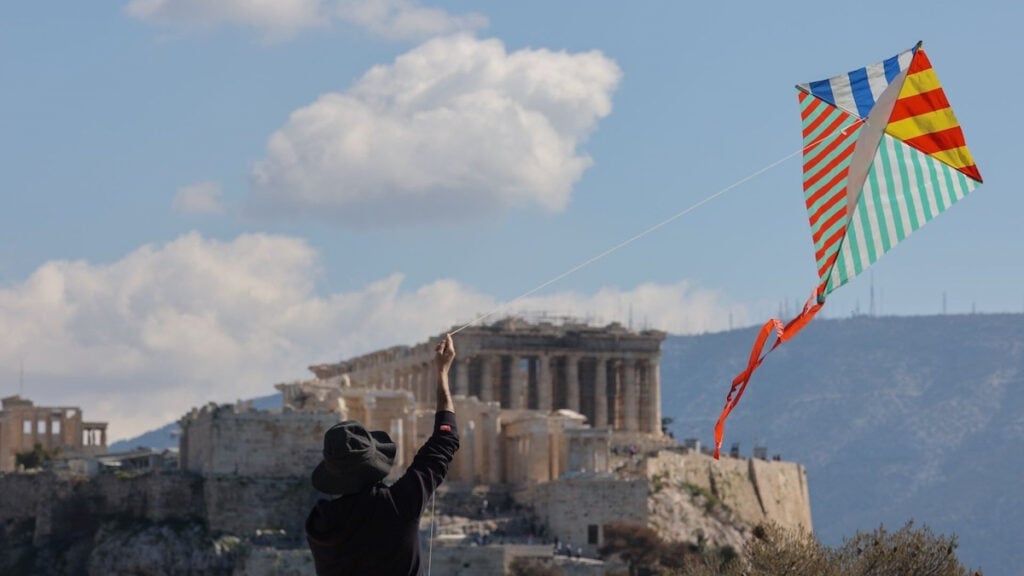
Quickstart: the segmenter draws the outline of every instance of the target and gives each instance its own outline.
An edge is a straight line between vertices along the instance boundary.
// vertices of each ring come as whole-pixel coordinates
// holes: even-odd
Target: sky
[[[274,383],[310,377],[306,367],[396,345],[418,343],[455,327],[517,313],[612,322],[690,334],[758,324],[779,313],[793,313],[815,286],[816,276],[801,183],[800,130],[795,84],[824,78],[888,58],[922,39],[986,183],[831,297],[823,315],[1024,312],[1024,245],[1015,235],[1024,203],[1006,169],[1021,162],[1018,66],[1005,46],[1016,37],[1024,8],[1009,2],[858,3],[793,2],[421,2],[414,0],[98,0],[91,2],[10,2],[0,13],[0,397],[19,393],[41,405],[82,406],[87,420],[108,421],[110,442],[179,418],[193,406],[270,394]]]

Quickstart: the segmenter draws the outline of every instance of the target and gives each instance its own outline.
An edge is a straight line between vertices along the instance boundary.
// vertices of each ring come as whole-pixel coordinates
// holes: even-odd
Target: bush
[[[616,523],[605,526],[605,542],[598,551],[603,558],[617,557],[627,564],[630,576],[645,576],[683,574],[726,574],[720,570],[737,563],[737,552],[732,547],[708,548],[703,543],[683,542],[666,542],[652,529],[646,526],[626,523]]]
[[[930,576],[982,576],[980,571],[969,572],[955,556],[956,538],[936,535],[926,527],[916,529],[912,520],[897,532],[889,532],[883,526],[871,533],[858,533],[837,548],[831,549],[819,543],[812,534],[803,531],[787,530],[772,524],[760,525],[754,528],[743,555],[727,556],[724,549],[717,552],[717,556],[707,554],[686,556],[687,560],[681,564],[672,566],[669,574],[676,576],[771,576],[782,574],[793,576],[878,576],[901,575]]]
[[[60,453],[58,449],[52,451],[45,449],[41,444],[36,443],[31,451],[21,452],[15,454],[15,461],[17,466],[22,466],[25,470],[40,468],[44,462],[51,460]]]
[[[957,540],[955,536],[949,537],[934,534],[927,526],[916,530],[913,521],[909,521],[900,529],[895,532],[889,532],[882,526],[870,533],[859,533],[847,540],[835,552],[835,562],[844,576],[867,576],[879,574],[912,574],[924,576],[964,576],[982,573],[968,571],[956,557]]]
[[[658,565],[664,542],[654,530],[644,525],[624,523],[614,523],[606,526],[604,532],[604,543],[597,552],[604,558],[618,556],[629,568],[630,576],[636,576],[643,571],[648,571]]]
[[[773,524],[755,526],[742,560],[750,576],[773,576],[779,574],[817,576],[838,576],[838,572],[832,562],[829,549],[820,544],[811,533],[801,530],[786,530]]]
[[[970,571],[956,558],[957,538],[937,535],[926,527],[917,528],[911,520],[899,530],[891,533],[883,527],[869,533],[858,533],[835,549],[824,546],[810,533],[800,530],[786,530],[774,524],[762,524],[754,528],[742,554],[730,547],[712,549],[696,543],[666,542],[651,528],[641,525],[622,523],[607,525],[604,530],[605,542],[598,551],[603,558],[616,556],[627,564],[630,576],[811,576],[878,576],[901,575],[930,576],[981,576],[981,571]]]

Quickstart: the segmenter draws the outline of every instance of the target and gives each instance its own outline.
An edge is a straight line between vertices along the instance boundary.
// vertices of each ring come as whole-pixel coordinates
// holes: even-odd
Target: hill
[[[859,317],[841,320],[817,320],[795,339],[774,352],[755,375],[745,395],[726,425],[725,449],[738,440],[747,454],[755,443],[807,467],[815,532],[822,541],[833,546],[860,530],[872,530],[880,524],[895,529],[911,518],[940,532],[959,536],[959,557],[966,565],[981,568],[989,575],[1017,574],[1024,561],[1019,535],[1024,531],[1024,451],[1024,315],[1005,314],[919,317]],[[697,336],[672,336],[664,343],[662,365],[662,415],[675,419],[670,429],[678,438],[697,437],[707,446],[733,376],[744,367],[756,330],[752,328]]]

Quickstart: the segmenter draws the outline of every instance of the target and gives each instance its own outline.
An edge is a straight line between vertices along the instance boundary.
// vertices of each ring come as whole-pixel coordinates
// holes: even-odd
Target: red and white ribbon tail
[[[724,424],[726,419],[741,398],[753,374],[770,352],[800,332],[814,317],[824,304],[815,293],[808,300],[800,314],[784,325],[779,319],[770,319],[760,330],[752,348],[747,367],[733,379],[725,404],[714,429],[715,444],[714,453],[714,459],[719,459],[724,433]],[[768,350],[764,350],[765,344],[774,331],[776,338],[775,342]]]

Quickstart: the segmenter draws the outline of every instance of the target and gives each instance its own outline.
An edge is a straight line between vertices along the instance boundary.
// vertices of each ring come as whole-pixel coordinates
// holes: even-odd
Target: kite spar
[[[746,368],[735,377],[715,429],[714,457],[718,460],[724,433],[724,422],[742,396],[753,373],[771,351],[798,333],[820,311],[828,295],[857,276],[902,240],[975,189],[982,181],[956,118],[920,41],[916,46],[886,60],[838,76],[797,86],[803,137],[803,187],[815,253],[819,282],[800,314],[786,324],[772,318],[759,331]],[[763,350],[773,332],[776,340],[768,350]]]

